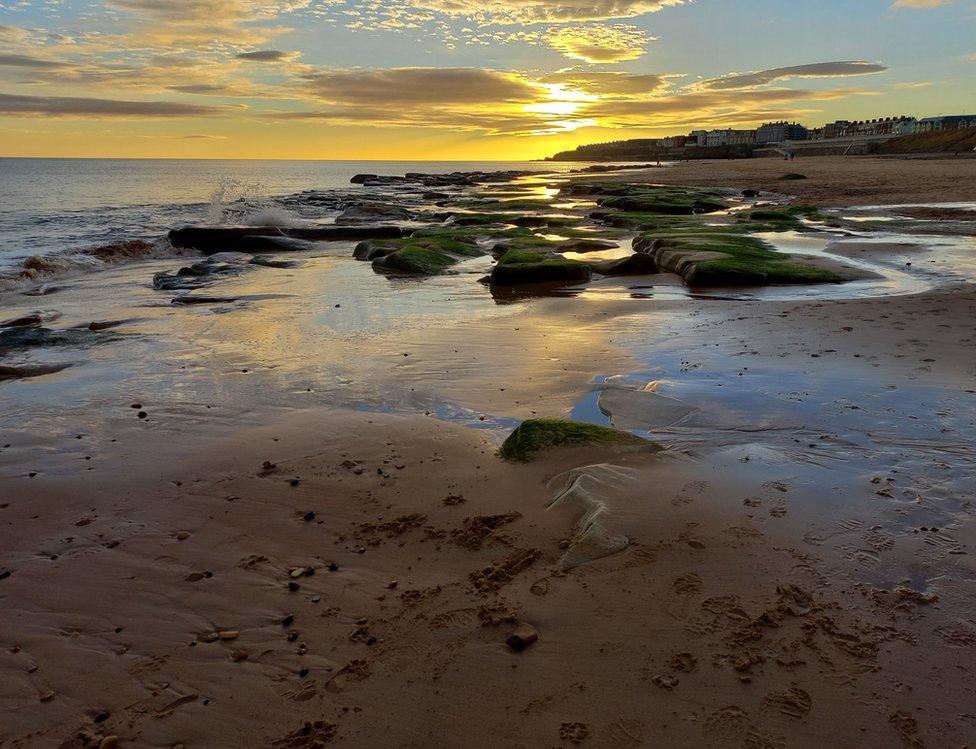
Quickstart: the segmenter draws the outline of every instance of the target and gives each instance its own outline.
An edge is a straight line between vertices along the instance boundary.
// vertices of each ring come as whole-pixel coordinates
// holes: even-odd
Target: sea
[[[85,254],[89,249],[138,240],[153,242],[162,238],[170,228],[184,224],[249,223],[280,223],[330,220],[337,212],[331,201],[310,202],[298,199],[312,191],[326,196],[354,189],[349,180],[358,173],[402,175],[408,172],[447,173],[458,171],[526,170],[550,173],[579,169],[581,163],[420,161],[344,161],[0,158],[0,277],[16,275],[28,258],[45,257],[42,269],[50,275],[88,269],[92,270],[125,257]]]

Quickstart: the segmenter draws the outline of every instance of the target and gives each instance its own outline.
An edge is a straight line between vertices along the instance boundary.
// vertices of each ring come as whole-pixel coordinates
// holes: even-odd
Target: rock
[[[55,364],[50,364],[25,365],[17,366],[0,365],[0,380],[17,379],[23,379],[51,374],[64,370],[72,366],[72,363],[61,363]]]
[[[219,304],[224,303],[232,303],[237,301],[237,297],[231,297],[209,296],[199,295],[195,296],[187,294],[175,297],[171,300],[171,304],[178,305]]]
[[[191,534],[188,531],[182,530],[176,534],[176,539],[181,541],[185,540],[189,538]]]
[[[345,209],[335,220],[335,225],[344,225],[368,223],[384,220],[409,220],[414,217],[414,213],[398,205],[376,202],[365,202],[352,205]]]
[[[236,662],[240,662],[246,660],[249,656],[248,651],[241,649],[237,649],[232,652],[230,657],[232,661]]]
[[[760,191],[753,189],[744,189],[741,193],[743,197],[750,198],[754,198],[760,196]]]
[[[280,269],[297,267],[299,263],[292,260],[283,260],[261,255],[257,255],[248,262],[251,264],[266,267]]]
[[[307,511],[303,516],[303,521],[309,522],[315,519],[316,515],[315,511]]]
[[[515,652],[521,652],[538,640],[538,633],[531,625],[523,623],[517,627],[514,633],[509,636],[506,640],[506,644]]]
[[[39,697],[40,702],[47,702],[54,698],[55,694],[54,690],[49,690],[42,693]]]
[[[105,710],[101,710],[93,717],[93,722],[97,724],[107,721],[110,716],[109,712]]]
[[[294,621],[294,615],[290,614],[284,616],[280,622],[281,626],[286,627],[290,626]]]
[[[38,325],[43,321],[43,317],[39,311],[31,314],[15,318],[9,319],[3,322],[0,322],[0,327],[5,328],[29,326],[30,325]]]
[[[237,245],[241,250],[254,253],[269,252],[282,252],[305,251],[310,250],[313,246],[311,242],[301,239],[286,237],[254,235],[242,236]]]
[[[98,749],[116,749],[119,744],[119,740],[117,736],[113,735],[110,735],[103,737],[101,741],[99,742]]]
[[[173,246],[193,248],[207,255],[238,248],[245,237],[269,237],[303,239],[313,241],[358,240],[372,238],[397,238],[402,236],[402,230],[395,226],[366,226],[358,227],[326,225],[299,228],[263,227],[183,227],[171,230],[168,236]]]
[[[583,253],[618,249],[618,243],[606,240],[585,238],[565,241],[559,243],[558,250],[560,253],[565,252]]]
[[[383,240],[364,240],[356,245],[353,255],[355,259],[363,261],[371,261],[378,257],[383,257],[396,251],[401,246],[395,243],[390,243]]]
[[[375,181],[379,179],[379,175],[373,174],[356,174],[351,178],[350,182],[353,184],[364,184],[367,182]]]
[[[239,632],[234,630],[225,630],[217,632],[218,638],[221,640],[227,641],[237,639],[239,636]]]
[[[590,266],[594,272],[607,276],[653,275],[659,272],[657,262],[650,254],[636,253],[624,258],[593,263]]]
[[[489,279],[491,285],[503,286],[554,283],[569,284],[590,281],[592,274],[589,265],[542,252],[526,251],[508,251],[492,269]]]

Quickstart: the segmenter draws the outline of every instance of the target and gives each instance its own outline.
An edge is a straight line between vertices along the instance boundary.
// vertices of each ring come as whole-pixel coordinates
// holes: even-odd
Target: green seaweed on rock
[[[651,445],[645,441],[629,433],[595,425],[551,418],[525,420],[504,442],[499,451],[500,457],[506,461],[519,462],[528,462],[536,458],[541,451],[566,446],[603,445],[621,444],[626,445]]]

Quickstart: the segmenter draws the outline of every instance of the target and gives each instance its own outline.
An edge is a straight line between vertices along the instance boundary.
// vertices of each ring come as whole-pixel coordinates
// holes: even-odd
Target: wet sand
[[[146,375],[52,409],[41,402],[51,391],[18,383],[22,424],[0,443],[0,598],[0,747],[117,746],[174,747],[454,746],[963,747],[976,732],[973,494],[976,487],[974,286],[934,272],[927,291],[863,299],[824,296],[791,300],[671,296],[663,279],[641,292],[534,300],[455,320],[445,313],[424,329],[394,324],[379,332],[316,332],[308,320],[350,308],[338,290],[307,317],[282,318],[290,298],[264,300],[255,310],[182,317],[186,345],[150,343],[163,332],[151,309],[136,326],[165,376]],[[505,464],[495,455],[499,442],[518,420],[538,415],[604,419],[594,405],[614,375],[691,403],[695,411],[677,423],[647,423],[645,428],[666,450],[580,449],[555,451],[528,465]],[[619,554],[577,540],[579,507],[595,501],[606,533],[630,540]],[[897,266],[921,266],[931,252],[899,245],[865,251],[855,243],[844,252]],[[318,267],[310,260],[305,274],[288,271],[282,291],[301,297]],[[505,643],[520,623],[533,626],[539,639],[518,653]],[[52,376],[83,391],[81,367]],[[297,364],[311,358],[321,372],[317,384]],[[642,403],[644,390],[621,389],[625,403]],[[212,352],[206,364],[190,358],[201,344]]]
[[[887,156],[883,157],[801,156],[791,162],[778,158],[768,158],[725,161],[678,162],[674,168],[647,171],[633,180],[687,185],[737,188],[789,193],[805,204],[829,207],[841,207],[863,205],[889,205],[915,203],[951,203],[976,201],[976,158],[948,156],[928,158]],[[803,173],[809,179],[785,181],[780,178],[787,173]]]

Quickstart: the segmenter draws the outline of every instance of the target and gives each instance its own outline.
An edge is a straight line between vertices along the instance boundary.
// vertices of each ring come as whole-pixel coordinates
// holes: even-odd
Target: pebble
[[[54,690],[49,690],[40,695],[39,700],[43,702],[49,701],[54,698],[55,694]]]
[[[113,735],[109,735],[102,738],[102,739],[98,745],[99,749],[116,749],[118,746],[119,740],[117,736]]]
[[[321,597],[319,596],[314,596],[310,599],[313,603],[317,603],[321,601]]]
[[[144,419],[148,416],[147,412],[143,411],[139,411],[137,415],[139,419]]]
[[[247,659],[249,657],[249,653],[245,650],[234,650],[231,655],[231,660],[235,662],[240,662]]]
[[[290,626],[294,621],[294,617],[291,613],[282,618],[281,622],[281,626],[286,627]]]
[[[296,582],[292,581],[290,581],[287,586],[290,591],[294,592],[299,590],[300,589],[300,585]]]
[[[309,522],[315,519],[316,515],[315,511],[308,511],[303,516],[304,521]]]
[[[110,716],[109,712],[105,710],[100,710],[93,719],[93,722],[97,724],[106,721]]]
[[[308,675],[309,671],[308,667],[303,667],[299,672],[299,677],[304,677]]]
[[[506,639],[506,644],[515,652],[520,652],[527,648],[538,640],[538,633],[535,628],[528,624],[521,624],[516,628],[515,632]]]
[[[295,579],[302,577],[305,573],[304,568],[297,568],[290,571],[290,576]]]
[[[218,631],[217,636],[218,634],[219,639],[227,641],[235,639],[239,637],[239,631],[227,630],[229,631]]]
[[[353,468],[353,473],[357,475],[360,475],[364,473],[365,469],[362,465],[358,465]]]
[[[176,539],[182,541],[188,539],[191,534],[187,531],[183,530],[176,533]]]

